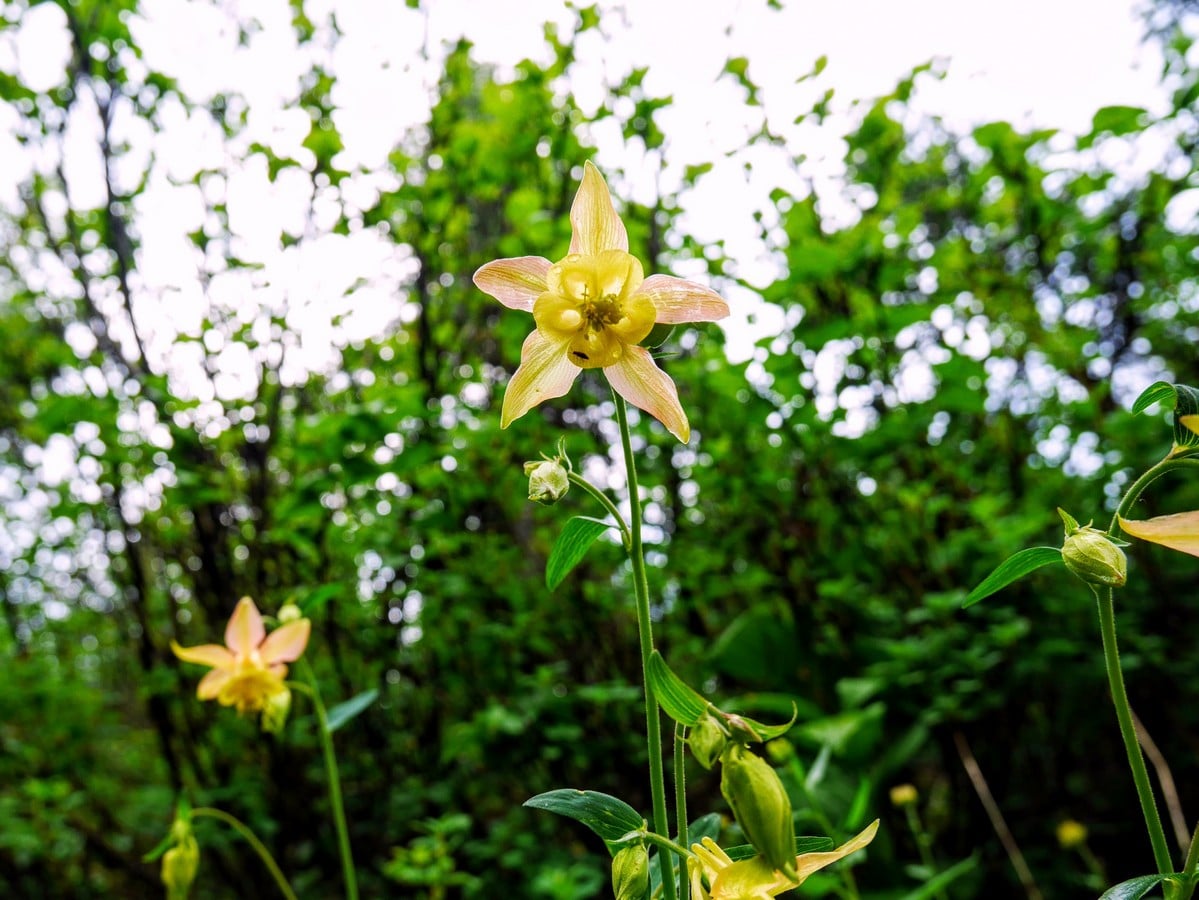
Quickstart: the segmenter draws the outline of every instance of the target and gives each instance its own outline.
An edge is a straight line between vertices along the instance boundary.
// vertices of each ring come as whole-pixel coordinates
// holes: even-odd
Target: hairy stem
[[[645,699],[650,782],[653,808],[653,828],[656,833],[668,839],[670,834],[665,792],[659,707],[648,682],[648,669],[650,657],[654,648],[653,642],[649,595],[642,542],[642,511],[625,400],[614,392],[618,425],[620,430],[625,461],[630,508],[630,538],[629,553],[633,572]],[[672,860],[666,853],[659,853],[659,859],[665,900],[676,900],[677,896]]]

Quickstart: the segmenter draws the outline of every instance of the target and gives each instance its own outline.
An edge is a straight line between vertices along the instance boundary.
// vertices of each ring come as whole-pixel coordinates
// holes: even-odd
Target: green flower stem
[[[678,843],[683,847],[689,847],[688,820],[686,796],[686,727],[681,723],[676,723],[674,739],[674,776],[676,815],[676,823],[678,831]],[[680,900],[690,900],[690,885],[685,868],[680,865]]]
[[[339,772],[325,707],[320,697],[319,688],[314,672],[305,659],[296,664],[302,669],[309,686],[309,693],[318,717],[318,727],[325,761],[330,799],[336,829],[346,895],[347,900],[358,900],[358,890],[342,797]]]
[[[694,856],[689,850],[679,844],[654,832],[646,831],[642,833],[644,840],[659,847],[677,855],[681,859],[685,860]]]
[[[269,872],[284,896],[290,900],[297,900],[296,895],[270,852],[249,827],[235,817],[219,809],[204,807],[192,809],[190,814],[191,818],[204,817],[218,820],[235,830],[255,851]]]
[[[619,510],[607,494],[573,471],[568,474],[570,482],[584,490],[600,503],[615,521],[621,533],[623,544],[628,552],[631,548],[631,536],[629,528]]]
[[[627,483],[630,506],[630,537],[629,554],[633,570],[640,646],[642,658],[647,728],[647,737],[654,832],[668,839],[670,835],[665,793],[659,707],[648,682],[648,667],[653,648],[652,626],[649,596],[642,542],[641,502],[625,401],[620,395],[613,392],[627,474]],[[672,861],[666,854],[659,854],[659,859],[665,900],[676,900],[677,896]]]
[[[1184,879],[1179,896],[1179,900],[1190,900],[1195,890],[1196,884],[1196,874],[1199,870],[1199,825],[1197,825],[1188,851],[1183,870]]]
[[[930,879],[934,877],[937,867],[932,853],[930,836],[924,827],[914,803],[905,804],[905,811],[907,822],[915,840],[922,863],[927,872]],[[938,900],[947,900],[943,887],[938,887],[933,895]]]
[[[1108,530],[1108,535],[1116,535],[1119,523],[1119,518],[1126,516],[1145,489],[1155,480],[1170,471],[1180,469],[1199,468],[1199,460],[1189,458],[1185,459],[1175,459],[1167,458],[1160,461],[1141,475],[1126,492],[1110,522]]]
[[[1118,652],[1112,587],[1104,587],[1095,589],[1098,608],[1105,662],[1112,696],[1122,737],[1145,820],[1159,873],[1165,875],[1173,872],[1170,854],[1143,755],[1138,742],[1124,683]]]

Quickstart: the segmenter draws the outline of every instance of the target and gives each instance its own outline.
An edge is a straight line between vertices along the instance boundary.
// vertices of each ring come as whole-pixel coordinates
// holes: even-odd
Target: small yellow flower
[[[918,792],[914,785],[906,783],[894,786],[890,790],[890,799],[893,806],[900,808],[913,805],[918,801]]]
[[[1133,537],[1159,544],[1178,551],[1199,557],[1199,510],[1151,518],[1147,520],[1128,520],[1120,518],[1119,523],[1124,532]]]
[[[172,650],[180,660],[213,667],[198,684],[197,695],[200,700],[216,699],[222,705],[235,706],[240,713],[264,711],[274,699],[288,692],[284,679],[288,663],[298,659],[305,649],[309,637],[311,624],[308,619],[302,618],[291,621],[267,635],[260,615],[253,601],[248,596],[239,602],[226,627],[225,646],[212,644],[185,648],[172,641]]]
[[[523,344],[520,364],[509,383],[503,402],[501,425],[506,427],[539,403],[566,394],[582,368],[602,368],[611,385],[624,399],[654,416],[683,443],[689,439],[689,426],[673,381],[657,366],[648,350],[638,345],[657,324],[715,321],[729,315],[728,305],[718,294],[699,284],[665,275],[644,276],[642,263],[628,253],[628,234],[613,205],[607,185],[596,167],[588,162],[571,210],[572,238],[569,254],[557,263],[531,256],[496,260],[482,266],[474,275],[475,285],[507,307],[532,313],[536,327]]]
[[[1085,844],[1088,833],[1086,827],[1075,820],[1068,819],[1061,822],[1058,826],[1056,832],[1057,839],[1061,847],[1065,849],[1071,849]]]
[[[797,877],[793,880],[786,877],[782,872],[773,870],[762,856],[735,862],[710,838],[704,838],[702,844],[693,844],[691,849],[695,856],[688,861],[693,900],[768,900],[803,883],[813,873],[867,846],[873,839],[880,825],[877,819],[859,834],[834,851],[799,854],[796,858]]]

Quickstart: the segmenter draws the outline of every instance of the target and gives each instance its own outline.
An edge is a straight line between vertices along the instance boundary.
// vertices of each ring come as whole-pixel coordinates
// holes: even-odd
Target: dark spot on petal
[[[580,351],[574,350],[576,351],[572,351],[572,355],[584,361],[589,361],[588,355]]]

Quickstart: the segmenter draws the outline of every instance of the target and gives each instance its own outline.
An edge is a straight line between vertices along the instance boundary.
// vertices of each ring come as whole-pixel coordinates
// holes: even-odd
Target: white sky
[[[200,347],[175,344],[178,331],[197,335],[210,302],[227,309],[247,298],[285,318],[303,335],[302,346],[287,349],[294,376],[336,360],[333,342],[370,336],[395,319],[397,288],[411,268],[403,253],[375,234],[324,235],[339,210],[335,200],[367,206],[388,177],[378,172],[400,137],[425,121],[445,46],[464,33],[475,42],[474,56],[508,71],[522,58],[548,59],[543,22],[570,23],[575,13],[552,0],[434,0],[415,12],[398,0],[308,0],[305,10],[319,25],[332,10],[344,37],[298,51],[286,0],[144,0],[133,29],[148,66],[177,78],[188,97],[201,103],[218,93],[239,93],[250,110],[248,127],[228,146],[204,117],[175,106],[164,111],[170,126],[158,133],[127,115],[115,127],[132,149],[118,172],[132,187],[154,153],[150,187],[136,205],[142,242],[136,311],[156,363],[179,369],[199,365]],[[1114,103],[1164,109],[1157,54],[1140,44],[1141,28],[1132,0],[1011,0],[1003,4],[947,0],[848,0],[836,3],[788,2],[777,12],[761,1],[649,0],[605,7],[601,31],[582,35],[568,85],[586,111],[600,106],[611,84],[637,66],[648,66],[645,90],[675,99],[657,118],[668,139],[660,182],[658,156],[647,158],[639,144],[623,145],[615,120],[600,122],[592,131],[601,168],[626,172],[609,180],[617,197],[652,203],[656,189],[672,190],[686,164],[718,162],[686,199],[680,226],[701,240],[724,239],[743,276],[758,284],[770,280],[775,264],[762,247],[752,213],[769,208],[768,192],[778,185],[801,194],[810,179],[833,218],[852,218],[853,208],[837,196],[843,135],[853,124],[855,102],[886,93],[914,66],[941,59],[946,77],[922,79],[913,107],[961,129],[992,119],[1084,133],[1096,108]],[[308,213],[313,184],[300,169],[268,182],[264,160],[248,155],[248,144],[261,140],[280,154],[303,158],[308,116],[293,106],[301,77],[316,61],[336,73],[336,123],[347,145],[341,164],[369,169]],[[62,12],[48,3],[25,14],[21,27],[0,37],[0,66],[42,90],[61,82],[67,47]],[[205,199],[227,199],[236,255],[262,264],[262,271],[218,273],[201,289],[202,267],[183,235],[205,224]],[[96,123],[85,105],[71,122],[63,152],[71,203],[87,207],[102,202]],[[745,106],[742,87],[719,75],[728,57],[747,56],[771,128],[809,158],[800,178],[782,151],[745,145],[761,124],[762,110]],[[754,341],[779,327],[778,315],[746,295],[732,298],[737,314],[726,324],[733,358],[745,358]],[[0,204],[15,203],[15,183],[32,166],[47,167],[58,150],[31,155],[0,127],[0,167],[18,177],[0,186]],[[252,395],[243,348],[208,337],[223,374],[218,396]],[[822,126],[792,121],[831,86],[835,115]],[[172,185],[203,168],[224,170],[201,187]],[[246,46],[238,46],[235,22],[252,18],[259,24]],[[821,77],[797,84],[822,54],[830,61]],[[284,234],[306,238],[300,247],[282,248]],[[13,112],[0,104],[0,126],[14,121]]]

